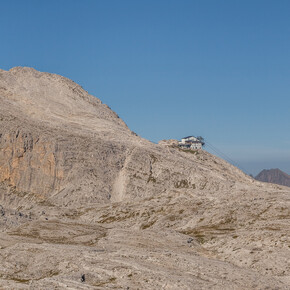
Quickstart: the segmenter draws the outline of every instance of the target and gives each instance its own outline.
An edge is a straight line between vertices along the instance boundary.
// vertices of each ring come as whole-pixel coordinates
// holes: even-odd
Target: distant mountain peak
[[[260,181],[265,182],[273,183],[290,187],[290,175],[277,168],[273,169],[265,169],[260,172],[255,178],[255,179]]]

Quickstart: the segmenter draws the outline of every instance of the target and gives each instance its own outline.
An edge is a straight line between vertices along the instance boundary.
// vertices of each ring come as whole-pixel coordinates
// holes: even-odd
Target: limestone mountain
[[[267,170],[265,169],[260,172],[255,178],[255,179],[263,182],[267,182],[281,185],[288,186],[290,187],[290,175],[289,175],[286,173],[277,168],[278,169],[271,169]]]
[[[134,135],[120,118],[98,99],[90,95],[74,82],[57,75],[42,73],[30,68],[14,68],[7,72],[0,72],[1,107],[0,111],[1,125],[0,181],[4,181],[13,186],[19,191],[34,193],[57,204],[69,203],[86,204],[93,202],[108,203],[111,197],[113,201],[136,197],[148,197],[164,190],[177,190],[181,187],[190,189],[194,186],[197,190],[204,187],[204,182],[208,188],[217,187],[219,183],[224,187],[230,187],[234,180],[249,182],[251,179],[235,168],[224,164],[216,163],[225,169],[218,174],[207,169],[202,169],[206,163],[201,159],[206,159],[206,155],[196,157],[192,156],[184,158],[184,154],[175,150],[165,149]],[[203,175],[204,170],[209,171]]]
[[[156,144],[135,135],[111,109],[72,81],[58,75],[39,72],[31,68],[16,67],[8,71],[0,70],[0,286],[5,289],[91,289],[262,289],[269,288],[286,289],[290,283],[289,248],[289,189],[256,181],[225,161],[202,150],[184,151],[174,145],[174,140]],[[82,274],[87,278],[81,282]]]

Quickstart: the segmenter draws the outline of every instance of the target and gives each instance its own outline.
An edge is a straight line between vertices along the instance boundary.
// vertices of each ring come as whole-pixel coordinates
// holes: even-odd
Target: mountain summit
[[[180,289],[286,289],[290,282],[289,251],[289,189],[256,181],[225,161],[202,150],[183,150],[167,142],[160,144],[155,144],[136,135],[127,126],[111,109],[71,80],[55,74],[39,72],[31,68],[16,67],[8,71],[0,70],[0,286],[7,289]]]
[[[289,175],[286,173],[277,168],[278,169],[271,169],[267,170],[265,169],[260,172],[255,178],[255,179],[260,181],[272,183],[286,186],[290,186],[290,175]]]

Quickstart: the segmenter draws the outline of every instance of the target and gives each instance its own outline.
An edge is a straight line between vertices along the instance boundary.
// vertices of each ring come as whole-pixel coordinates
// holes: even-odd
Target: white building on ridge
[[[185,149],[191,149],[193,150],[202,149],[203,144],[204,145],[203,141],[193,136],[190,136],[182,138],[180,142],[179,143],[179,147]]]

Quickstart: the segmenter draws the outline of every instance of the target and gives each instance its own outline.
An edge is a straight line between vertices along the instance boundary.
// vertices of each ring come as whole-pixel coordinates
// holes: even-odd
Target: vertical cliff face
[[[92,202],[109,202],[112,190],[112,186],[117,175],[121,168],[125,158],[124,154],[126,150],[120,144],[109,143],[105,140],[83,136],[73,135],[69,136],[64,132],[55,131],[40,135],[37,127],[29,131],[22,129],[9,132],[1,133],[0,144],[0,182],[3,182],[19,191],[33,194],[41,200],[49,199],[53,196],[52,204],[74,205],[88,204]]]
[[[0,182],[4,181],[22,191],[36,193],[40,195],[44,195],[55,190],[58,190],[61,186],[65,173],[61,159],[61,154],[58,150],[55,140],[41,137],[29,132],[22,131],[20,129],[15,132],[11,132],[1,135],[0,142]]]

